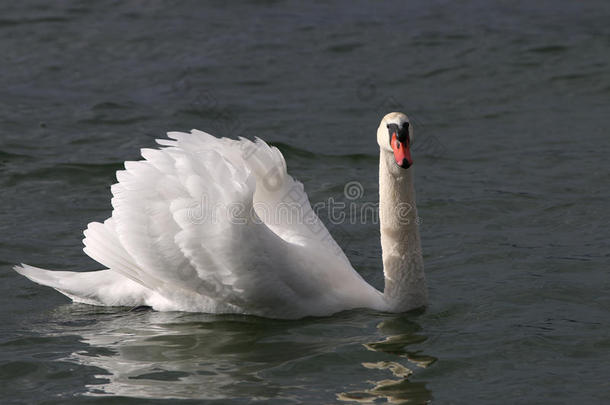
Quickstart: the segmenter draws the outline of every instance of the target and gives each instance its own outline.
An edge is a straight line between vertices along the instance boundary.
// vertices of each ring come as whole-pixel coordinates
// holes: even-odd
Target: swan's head
[[[413,163],[411,155],[410,148],[413,142],[413,130],[408,118],[405,114],[398,112],[391,112],[383,117],[377,131],[377,141],[381,150],[389,153],[393,153],[396,163],[400,167],[406,169],[410,167]]]

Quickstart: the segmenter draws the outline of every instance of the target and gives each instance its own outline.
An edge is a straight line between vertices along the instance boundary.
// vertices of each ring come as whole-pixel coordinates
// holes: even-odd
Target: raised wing
[[[349,262],[312,209],[301,184],[287,174],[285,162],[280,152],[262,141],[220,139],[196,130],[189,133],[168,133],[171,139],[157,141],[165,147],[159,150],[142,149],[143,161],[125,162],[125,170],[117,172],[118,183],[112,186],[112,217],[103,223],[90,223],[85,233],[85,252],[100,263],[167,298],[167,309],[210,312],[243,312],[268,315],[275,309],[281,312],[278,316],[293,317],[311,312],[311,302],[333,300],[333,282],[353,278],[353,271]],[[345,273],[350,276],[333,277],[333,272]]]

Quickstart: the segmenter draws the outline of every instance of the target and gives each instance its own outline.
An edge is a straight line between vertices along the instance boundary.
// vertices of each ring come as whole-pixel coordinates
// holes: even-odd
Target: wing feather
[[[85,252],[95,260],[167,298],[179,310],[218,312],[243,312],[268,315],[273,311],[292,317],[308,309],[298,305],[299,297],[313,297],[316,292],[315,278],[324,278],[324,268],[311,269],[313,259],[306,259],[302,247],[325,256],[325,267],[353,273],[349,262],[312,209],[302,184],[288,175],[285,161],[279,150],[258,139],[254,141],[217,138],[200,131],[194,130],[190,133],[170,132],[167,139],[157,140],[162,149],[141,149],[144,160],[125,163],[125,170],[117,172],[118,183],[111,187],[113,208],[112,217],[103,223],[90,223],[85,233]],[[290,217],[277,217],[278,211],[287,207],[298,208],[289,212]]]

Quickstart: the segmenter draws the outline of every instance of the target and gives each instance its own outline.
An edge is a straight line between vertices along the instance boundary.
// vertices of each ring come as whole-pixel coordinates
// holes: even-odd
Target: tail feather
[[[129,306],[148,305],[148,301],[151,291],[145,287],[112,270],[105,270],[86,272],[52,271],[39,268],[22,263],[13,267],[15,271],[36,283],[51,287],[70,298],[75,302],[93,305],[118,306]]]

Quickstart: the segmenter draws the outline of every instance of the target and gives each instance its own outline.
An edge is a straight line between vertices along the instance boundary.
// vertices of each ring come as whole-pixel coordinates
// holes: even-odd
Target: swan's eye
[[[406,129],[410,128],[409,127],[409,122],[404,122],[403,124],[403,128]]]

